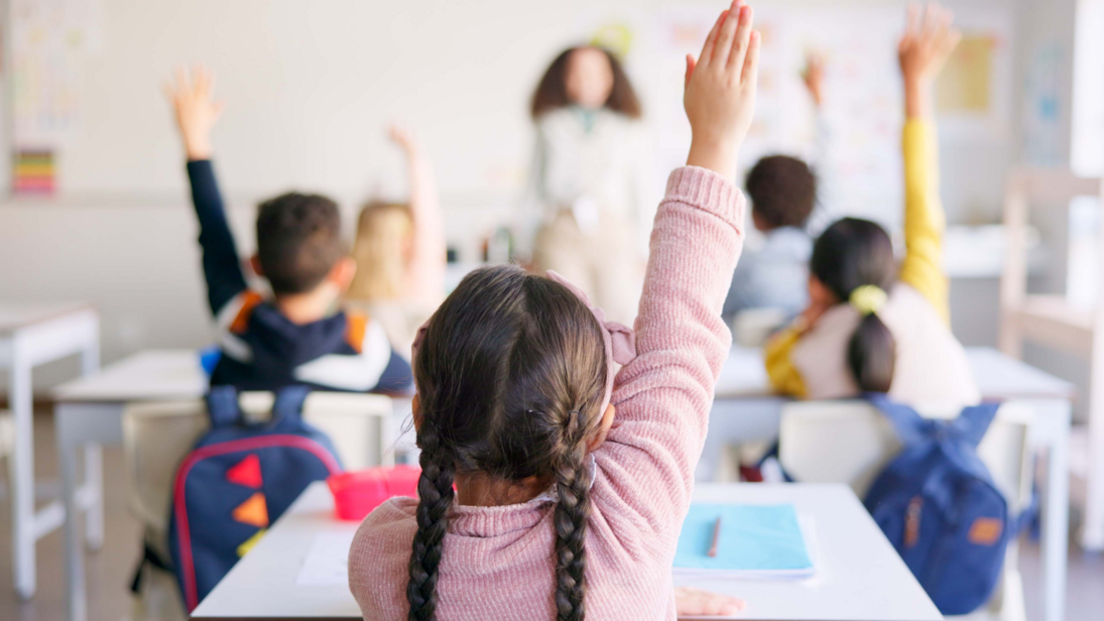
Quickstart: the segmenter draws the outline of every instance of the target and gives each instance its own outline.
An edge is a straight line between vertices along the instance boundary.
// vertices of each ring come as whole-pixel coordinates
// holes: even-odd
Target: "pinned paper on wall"
[[[11,8],[11,96],[15,147],[34,145],[56,148],[64,143],[78,126],[80,115],[80,75],[84,60],[102,45],[99,14],[99,0],[13,0]]]
[[[952,55],[938,80],[936,90],[937,105],[940,112],[951,113],[989,114],[993,101],[993,78],[994,54],[998,44],[997,38],[991,35],[977,34],[966,34]]]

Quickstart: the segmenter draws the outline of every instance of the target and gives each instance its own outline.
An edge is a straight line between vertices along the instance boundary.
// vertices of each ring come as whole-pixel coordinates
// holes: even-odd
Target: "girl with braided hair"
[[[349,556],[350,588],[367,620],[489,619],[627,620],[675,618],[678,604],[670,573],[681,523],[689,507],[695,467],[704,444],[714,386],[732,339],[719,313],[742,246],[745,201],[733,182],[739,147],[750,125],[755,98],[760,36],[752,31],[752,11],[738,0],[717,20],[698,61],[688,56],[685,106],[694,134],[687,165],[672,172],[656,217],[646,279],[635,332],[606,318],[578,289],[552,272],[543,278],[512,267],[486,267],[467,276],[423,327],[414,343],[413,362],[417,393],[412,406],[422,465],[417,498],[396,498],[378,507],[360,526]]]

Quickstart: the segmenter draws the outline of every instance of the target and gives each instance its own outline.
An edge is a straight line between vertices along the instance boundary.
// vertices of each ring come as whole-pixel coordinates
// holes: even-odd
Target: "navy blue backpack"
[[[262,424],[249,424],[243,418],[236,389],[230,386],[213,387],[207,398],[211,428],[197,443],[178,468],[174,483],[169,542],[173,565],[188,612],[192,611],[246,552],[262,537],[270,523],[275,522],[310,483],[340,472],[341,467],[332,444],[324,434],[304,422],[301,417],[302,406],[309,391],[304,387],[288,387],[276,393],[271,420]]]
[[[977,448],[995,415],[1000,404],[988,403],[964,409],[955,420],[926,420],[910,407],[891,402],[882,394],[867,397],[890,421],[904,447],[902,451],[877,478],[866,497],[865,506],[940,611],[947,616],[971,613],[988,601],[1001,576],[1007,544],[1015,533],[1006,500],[977,454]]]

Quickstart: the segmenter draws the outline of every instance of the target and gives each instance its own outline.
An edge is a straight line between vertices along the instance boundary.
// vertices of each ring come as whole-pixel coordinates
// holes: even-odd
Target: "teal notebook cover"
[[[787,573],[811,571],[813,567],[793,505],[693,504],[683,524],[673,564],[675,568],[765,573],[774,572]],[[715,527],[718,517],[722,518],[716,557],[709,557],[708,553],[713,543]]]

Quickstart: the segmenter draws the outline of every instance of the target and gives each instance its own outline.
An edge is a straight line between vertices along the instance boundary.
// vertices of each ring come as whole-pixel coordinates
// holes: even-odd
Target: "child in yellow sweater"
[[[933,2],[924,12],[911,7],[907,27],[899,46],[899,60],[904,81],[906,122],[903,132],[906,255],[898,269],[889,236],[875,223],[850,217],[831,225],[816,242],[810,264],[809,306],[792,326],[776,335],[766,348],[766,367],[775,390],[802,398],[825,399],[854,396],[862,392],[881,392],[901,402],[960,406],[976,402],[980,397],[963,349],[949,329],[948,284],[941,267],[942,240],[945,220],[938,189],[938,156],[932,107],[932,84],[961,37],[951,26],[951,13]]]

